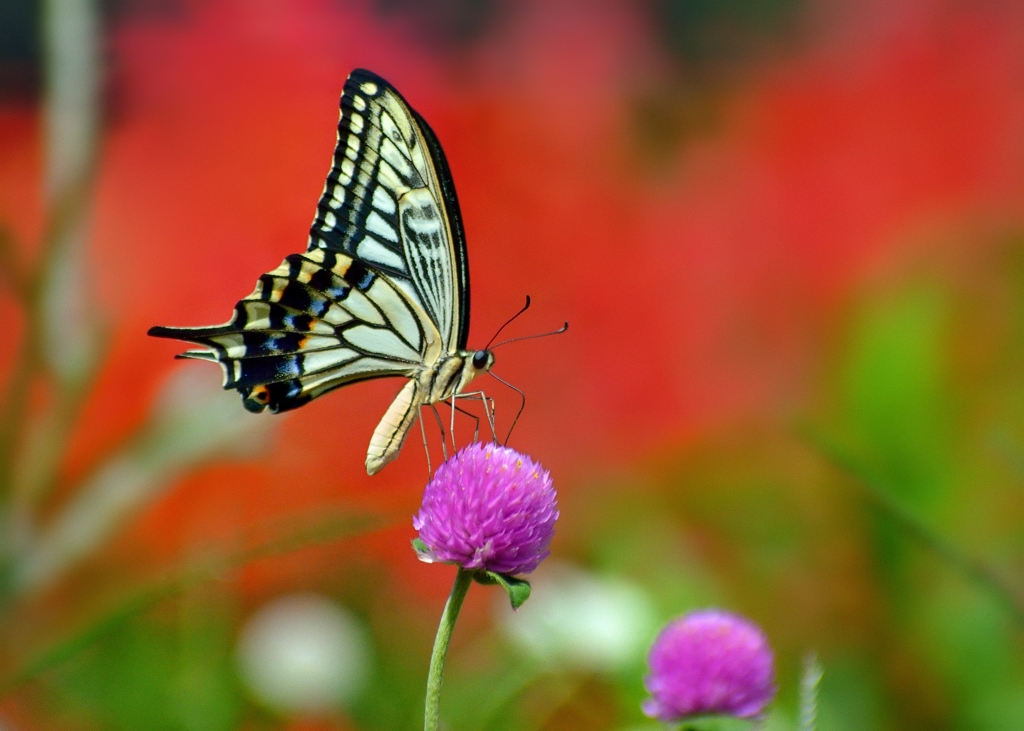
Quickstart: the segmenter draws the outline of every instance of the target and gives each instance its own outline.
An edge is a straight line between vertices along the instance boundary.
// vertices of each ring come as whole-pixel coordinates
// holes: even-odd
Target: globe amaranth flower
[[[753,718],[761,714],[774,698],[776,692],[773,654],[765,636],[757,626],[741,616],[718,610],[695,611],[672,621],[661,631],[652,646],[648,658],[651,672],[645,679],[645,686],[652,696],[642,705],[645,715],[668,722],[676,722],[688,717],[709,714]]]
[[[458,452],[440,467],[426,487],[421,508],[412,521],[426,550],[419,553],[422,560],[454,563],[466,569],[489,571],[505,575],[531,573],[548,554],[558,513],[555,493],[549,473],[528,457],[509,448],[493,444],[474,443]]]

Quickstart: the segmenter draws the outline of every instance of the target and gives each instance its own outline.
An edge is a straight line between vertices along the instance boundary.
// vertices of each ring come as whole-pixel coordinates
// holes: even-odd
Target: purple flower
[[[776,695],[773,654],[764,635],[756,625],[741,616],[717,610],[703,610],[690,613],[669,623],[660,633],[652,646],[648,660],[652,672],[645,678],[645,685],[652,697],[642,704],[645,715],[668,722],[678,721],[691,716],[710,714],[728,715],[740,718],[752,718],[760,715]]]
[[[467,569],[480,569],[502,574],[522,574],[532,572],[549,553],[549,547],[558,515],[555,492],[548,472],[528,457],[508,448],[493,444],[475,443],[459,451],[439,468],[425,490],[421,509],[412,522],[427,550],[419,552],[421,560],[455,563]]]

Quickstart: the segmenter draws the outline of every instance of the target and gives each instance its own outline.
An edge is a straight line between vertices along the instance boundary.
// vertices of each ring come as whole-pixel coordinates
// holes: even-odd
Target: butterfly
[[[396,457],[421,408],[461,396],[476,376],[489,371],[495,362],[492,350],[467,350],[470,287],[465,237],[453,180],[442,148],[428,124],[385,79],[359,68],[347,78],[340,101],[340,115],[335,152],[304,253],[288,255],[280,266],[260,277],[253,292],[236,304],[231,319],[223,325],[200,327],[152,327],[148,335],[185,340],[205,347],[184,352],[179,357],[216,362],[223,368],[224,389],[238,389],[247,410],[281,412],[296,408],[327,392],[352,383],[384,377],[408,378],[376,428],[367,451],[366,470],[372,476]]]

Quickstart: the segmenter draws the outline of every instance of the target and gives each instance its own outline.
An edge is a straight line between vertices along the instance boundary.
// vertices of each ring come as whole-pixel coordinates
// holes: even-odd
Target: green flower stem
[[[463,602],[472,581],[473,572],[459,567],[452,589],[441,618],[431,657],[427,684],[424,731],[437,731],[439,724],[439,705],[444,666],[453,629]]]

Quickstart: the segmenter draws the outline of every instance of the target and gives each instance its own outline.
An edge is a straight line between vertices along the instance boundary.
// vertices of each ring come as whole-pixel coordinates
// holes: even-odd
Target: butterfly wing
[[[267,407],[276,412],[295,408],[327,391],[352,382],[388,376],[413,375],[439,350],[439,335],[426,314],[394,282],[354,258],[324,249],[288,256],[277,269],[261,276],[252,294],[237,303],[231,320],[223,325],[194,328],[154,327],[150,335],[180,339],[203,345],[208,349],[187,351],[182,357],[213,361],[222,365],[225,387],[239,390],[247,409],[258,412]]]
[[[445,353],[465,349],[469,326],[469,281],[464,232],[454,186],[444,153],[432,130],[389,83],[369,71],[357,69],[347,78],[340,104],[341,110],[336,151],[309,235],[309,251],[320,248],[342,252],[361,261],[387,275],[426,312],[440,333]]]

